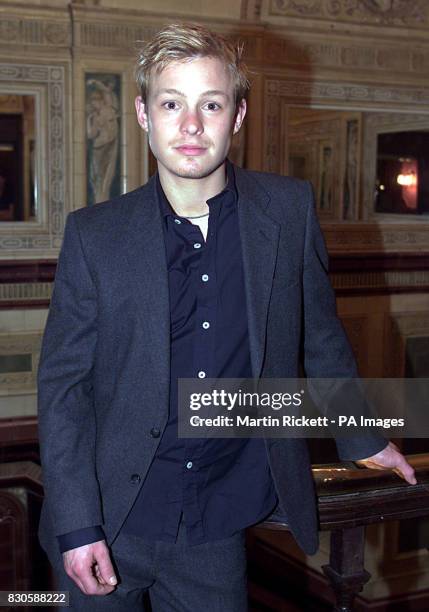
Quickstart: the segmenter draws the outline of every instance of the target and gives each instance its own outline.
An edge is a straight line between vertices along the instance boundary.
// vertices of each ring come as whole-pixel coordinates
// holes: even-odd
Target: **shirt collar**
[[[226,167],[227,183],[224,189],[218,194],[207,201],[209,205],[221,197],[227,194],[233,196],[235,203],[236,193],[235,176],[233,164],[226,158]],[[168,216],[177,216],[170,204],[165,194],[160,181],[158,171],[156,174],[156,188],[157,196],[162,216],[165,218]]]

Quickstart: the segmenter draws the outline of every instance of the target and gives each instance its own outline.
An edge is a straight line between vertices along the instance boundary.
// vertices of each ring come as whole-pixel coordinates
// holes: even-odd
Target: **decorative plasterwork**
[[[390,71],[396,75],[400,72],[425,74],[429,68],[429,50],[423,45],[415,45],[411,46],[406,42],[399,45],[388,41],[372,40],[371,44],[361,39],[335,40],[332,36],[328,39],[318,40],[311,40],[308,33],[303,33],[296,41],[296,33],[293,38],[280,38],[276,36],[271,36],[269,29],[265,34],[263,46],[264,59],[269,61],[271,65],[295,65],[301,68],[305,66],[331,68],[341,68],[346,71],[352,68],[381,72]],[[316,38],[313,34],[311,38]]]
[[[124,23],[118,22],[114,23],[101,21],[97,22],[74,22],[74,47],[81,47],[104,48],[116,48],[125,50],[129,52],[133,47],[136,41],[148,40],[159,30],[159,26],[144,26],[140,24]]]
[[[358,289],[362,292],[369,290],[387,289],[404,290],[412,290],[429,288],[429,270],[408,270],[406,271],[378,271],[347,273],[338,273],[330,274],[330,278],[334,289],[338,290],[353,289]]]
[[[297,104],[309,106],[316,104],[342,106],[349,108],[366,110],[372,106],[374,109],[386,107],[391,108],[403,108],[420,110],[429,106],[429,88],[403,87],[382,84],[372,85],[335,82],[286,79],[267,79],[265,83],[265,122],[266,130],[264,164],[264,169],[271,172],[280,172],[282,165],[281,153],[282,125],[282,107],[284,103]]]
[[[53,283],[49,282],[44,283],[32,282],[30,283],[0,283],[0,308],[4,302],[5,303],[13,302],[16,306],[21,302],[25,302],[27,306],[29,302],[49,302],[52,293]]]
[[[42,337],[42,333],[20,333],[15,332],[8,334],[0,334],[0,356],[21,357],[28,356],[31,364],[27,371],[27,367],[21,371],[0,372],[0,394],[7,394],[27,392],[34,392],[36,388],[36,382]]]
[[[0,91],[3,85],[10,90],[15,87],[24,88],[28,85],[29,91],[33,86],[43,92],[39,111],[44,122],[46,116],[47,126],[45,133],[42,128],[42,121],[39,122],[41,139],[45,153],[44,165],[42,169],[45,182],[45,197],[42,197],[40,221],[2,224],[0,228],[0,253],[3,257],[12,256],[45,255],[56,254],[61,244],[65,217],[68,206],[68,196],[65,184],[65,164],[66,156],[65,133],[65,69],[62,65],[0,63]]]
[[[30,18],[28,16],[21,18],[0,15],[0,44],[19,44],[51,46],[69,46],[71,43],[71,33],[69,23],[50,20],[45,20]]]
[[[358,254],[363,253],[394,253],[399,252],[418,253],[424,251],[429,251],[429,232],[426,225],[418,222],[406,225],[399,225],[395,223],[372,224],[361,223],[327,224],[322,227],[329,253],[333,254],[340,253]],[[416,276],[421,282],[425,282],[425,277]]]
[[[269,9],[269,15],[276,16],[302,17],[375,24],[382,24],[400,26],[421,26],[429,22],[429,9],[427,0],[270,0]]]
[[[377,86],[371,85],[335,82],[284,80],[267,80],[266,85],[268,95],[278,95],[310,101],[315,99],[345,102],[370,103],[409,104],[428,107],[429,102],[429,88],[407,87],[397,87],[381,84]]]
[[[93,14],[86,14],[78,10],[73,12],[73,45],[76,50],[83,48],[86,52],[95,52],[110,49],[118,50],[128,55],[135,56],[138,42],[149,40],[162,27],[163,21],[144,23],[139,19],[133,23],[131,19],[113,19],[106,15],[95,18]],[[226,36],[244,43],[246,61],[260,59],[260,49],[259,42],[262,36],[256,36],[254,32],[238,31],[234,28],[228,29],[210,23],[211,28],[219,31]]]

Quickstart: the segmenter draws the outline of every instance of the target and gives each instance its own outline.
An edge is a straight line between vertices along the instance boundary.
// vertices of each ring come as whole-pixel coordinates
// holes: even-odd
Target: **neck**
[[[159,178],[164,192],[170,204],[178,216],[188,217],[202,215],[209,212],[209,208],[206,201],[222,191],[226,183],[226,167],[225,162],[208,176],[198,179],[174,176],[169,173],[158,163]]]

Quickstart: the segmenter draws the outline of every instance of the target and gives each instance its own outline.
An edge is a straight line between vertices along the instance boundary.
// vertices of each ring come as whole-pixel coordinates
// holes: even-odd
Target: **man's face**
[[[224,162],[229,150],[233,133],[238,132],[246,112],[246,104],[244,99],[236,112],[233,82],[229,70],[220,60],[212,58],[199,58],[184,62],[172,62],[160,74],[152,73],[149,83],[149,94],[145,105],[139,96],[136,103],[138,121],[142,128],[148,132],[149,144],[157,161],[160,174],[166,176],[188,178],[203,178],[209,176]]]

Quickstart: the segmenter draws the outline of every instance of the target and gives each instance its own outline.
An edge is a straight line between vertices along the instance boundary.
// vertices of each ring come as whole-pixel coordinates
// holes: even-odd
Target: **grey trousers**
[[[58,589],[70,591],[70,606],[72,610],[90,611],[141,612],[145,610],[143,599],[144,593],[148,590],[153,612],[247,612],[247,601],[245,535],[243,531],[229,538],[194,546],[187,545],[184,526],[181,522],[176,543],[156,542],[146,542],[140,537],[120,533],[111,548],[112,557],[119,580],[117,588],[107,596],[89,596],[82,593],[63,571],[57,572]]]

